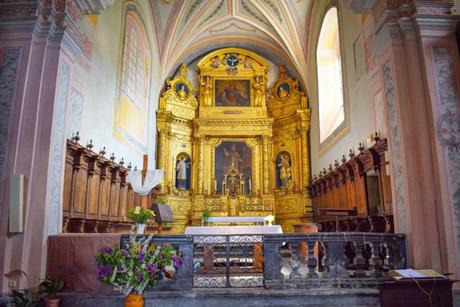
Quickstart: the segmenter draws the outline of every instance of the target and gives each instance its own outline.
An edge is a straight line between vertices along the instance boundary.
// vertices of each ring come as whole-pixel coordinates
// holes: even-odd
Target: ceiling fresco
[[[306,46],[310,14],[314,0],[169,0],[149,0],[152,12],[159,51],[161,67],[161,79],[171,76],[182,62],[189,63],[208,52],[224,46],[242,47],[258,53],[276,63],[285,63],[288,67],[290,72],[305,82],[302,72],[306,71]]]

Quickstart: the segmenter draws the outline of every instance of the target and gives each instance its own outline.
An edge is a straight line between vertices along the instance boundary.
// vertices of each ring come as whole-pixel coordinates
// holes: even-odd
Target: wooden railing
[[[64,184],[63,207],[63,232],[74,232],[81,233],[126,231],[132,224],[126,217],[129,208],[141,204],[141,198],[132,189],[126,180],[128,169],[122,160],[116,164],[114,154],[107,159],[104,152],[97,153],[91,150],[93,145],[83,146],[72,140],[68,140],[67,143]]]

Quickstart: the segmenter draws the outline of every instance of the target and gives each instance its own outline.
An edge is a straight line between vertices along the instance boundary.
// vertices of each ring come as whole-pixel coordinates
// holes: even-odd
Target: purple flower
[[[171,259],[173,263],[173,265],[177,267],[183,264],[183,259],[179,257],[175,256],[174,255]]]
[[[146,268],[149,272],[151,276],[155,275],[156,274],[158,270],[157,269],[153,264],[149,263],[146,266]]]
[[[129,258],[130,256],[129,252],[126,250],[122,249],[121,251],[120,249],[120,252],[124,257]]]
[[[141,254],[140,252],[137,256],[137,260],[144,260],[145,258],[145,254],[141,252]]]
[[[106,246],[101,249],[101,250],[103,253],[110,254],[113,252],[112,248],[108,247],[110,246]]]
[[[137,281],[140,282],[144,280],[144,275],[142,274],[138,274],[136,278]]]
[[[113,269],[112,265],[108,264],[104,265],[99,265],[97,270],[98,276],[99,279],[107,277],[111,274]]]

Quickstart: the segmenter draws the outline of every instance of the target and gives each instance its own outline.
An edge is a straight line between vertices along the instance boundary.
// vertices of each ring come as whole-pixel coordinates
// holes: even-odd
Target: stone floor
[[[196,289],[192,291],[182,292],[157,292],[146,294],[146,307],[154,306],[169,307],[180,307],[184,306],[188,307],[203,306],[210,307],[214,306],[225,307],[266,306],[274,307],[289,306],[326,306],[330,307],[337,306],[351,307],[368,306],[379,306],[379,300],[378,291],[370,289],[360,290],[275,290],[253,289]],[[88,306],[105,307],[123,307],[123,297],[119,295],[92,295],[80,293],[64,293],[62,307],[84,307]],[[454,290],[453,297],[454,303],[454,307],[460,307],[460,290]],[[0,307],[12,306],[9,302],[8,298],[0,295]]]
[[[145,296],[146,302],[145,306],[177,307],[182,306],[192,307],[199,306],[204,306],[208,307],[215,306],[222,307],[265,306],[275,307],[282,306],[345,306],[349,307],[354,306],[379,306],[379,297],[378,290],[365,289],[363,290],[275,290],[253,289],[205,289],[201,290],[195,289],[196,290],[185,292],[159,292],[149,293]],[[104,307],[109,306],[114,307],[118,306],[123,307],[123,297],[112,295],[103,296],[99,295],[96,296],[77,294],[65,294],[63,306],[87,307],[91,306]]]

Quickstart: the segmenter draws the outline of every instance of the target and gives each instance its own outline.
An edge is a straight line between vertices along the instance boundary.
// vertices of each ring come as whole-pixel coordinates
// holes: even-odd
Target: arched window
[[[336,7],[332,7],[326,13],[322,24],[316,52],[317,60],[318,87],[319,109],[319,117],[320,143],[322,143],[330,136],[341,127],[345,120],[343,89],[342,68],[340,49],[340,44],[338,24],[338,16]]]
[[[119,79],[119,86],[116,116],[115,132],[118,137],[144,151],[146,150],[147,141],[148,101],[149,100],[151,53],[150,46],[142,20],[135,10],[128,10],[126,15],[123,38],[121,69]]]

